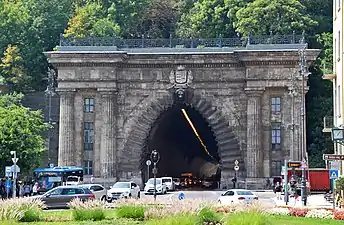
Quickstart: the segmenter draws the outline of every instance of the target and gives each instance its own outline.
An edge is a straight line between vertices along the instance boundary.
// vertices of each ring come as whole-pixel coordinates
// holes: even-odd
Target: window
[[[280,123],[275,122],[271,123],[271,134],[272,140],[271,138],[272,148],[273,150],[280,149],[281,147],[281,123]]]
[[[84,112],[88,112],[90,113],[94,112],[94,99],[92,98],[85,98],[84,101]]]
[[[84,150],[87,151],[93,150],[93,139],[94,135],[93,122],[85,122],[84,125]]]
[[[337,94],[338,94],[337,99],[338,103],[337,104],[338,114],[337,112],[338,117],[341,117],[341,112],[342,108],[341,103],[342,99],[341,101],[341,87],[342,86],[338,85]]]
[[[271,173],[273,173],[270,175],[275,176],[281,176],[282,162],[283,161],[272,161]]]
[[[92,186],[90,189],[90,190],[95,191],[100,191],[104,190],[104,188],[100,186]]]
[[[224,194],[222,195],[224,196],[234,196],[234,192],[232,191],[228,191]]]
[[[91,161],[86,160],[85,162],[84,160],[84,175],[92,175],[93,172],[92,171],[93,162]]]
[[[338,55],[337,58],[338,56],[337,61],[340,61],[341,49],[341,40],[340,42],[341,38],[341,34],[339,30],[338,33],[338,47],[337,51]]]
[[[275,98],[271,98],[271,111],[274,112],[280,112],[281,110],[281,98],[279,97],[273,97]]]

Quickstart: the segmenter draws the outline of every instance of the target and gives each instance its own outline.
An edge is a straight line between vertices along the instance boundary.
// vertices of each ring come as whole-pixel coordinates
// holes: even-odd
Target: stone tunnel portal
[[[190,174],[196,179],[190,179],[193,181],[185,186],[190,187],[202,187],[201,181],[207,180],[212,182],[207,182],[207,186],[215,188],[221,177],[219,166],[220,159],[216,140],[210,126],[200,113],[192,107],[183,104],[181,105],[174,105],[163,112],[154,124],[147,139],[144,153],[142,159],[142,169],[143,181],[147,181],[148,174],[145,162],[150,157],[150,153],[155,149],[160,153],[160,160],[157,166],[158,170],[157,177],[166,176],[176,178],[183,178],[182,181]],[[151,167],[149,173],[151,178],[153,176]],[[184,109],[187,116],[183,113],[182,109]],[[192,124],[196,131],[192,128]]]

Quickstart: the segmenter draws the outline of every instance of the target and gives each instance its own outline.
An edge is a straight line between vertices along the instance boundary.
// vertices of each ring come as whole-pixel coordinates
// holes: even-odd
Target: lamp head
[[[13,155],[17,152],[14,151],[10,151],[10,154]]]

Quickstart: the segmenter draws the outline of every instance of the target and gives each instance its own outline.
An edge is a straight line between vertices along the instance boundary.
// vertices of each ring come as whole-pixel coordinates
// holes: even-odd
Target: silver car
[[[103,185],[97,184],[84,184],[79,186],[85,189],[87,189],[91,191],[95,196],[95,198],[102,201],[106,201],[107,199],[107,189],[102,186]]]

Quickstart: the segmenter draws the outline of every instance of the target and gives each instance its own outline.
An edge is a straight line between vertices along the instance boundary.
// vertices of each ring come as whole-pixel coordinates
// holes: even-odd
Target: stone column
[[[59,133],[59,141],[58,162],[58,166],[74,166],[75,162],[74,161],[74,155],[73,155],[75,143],[74,136],[74,99],[75,89],[60,89],[56,91],[58,91],[60,96],[60,110]]]
[[[246,168],[247,170],[247,178],[259,178],[261,175],[261,167],[263,166],[263,162],[262,141],[261,143],[263,131],[261,124],[262,119],[261,116],[261,99],[263,90],[259,89],[246,88],[245,91],[248,97],[247,104],[247,164]]]
[[[102,178],[112,178],[116,177],[116,138],[115,134],[116,130],[116,118],[115,116],[116,106],[115,102],[116,98],[116,94],[117,94],[115,90],[109,90],[97,89],[100,91],[102,106],[102,117],[101,138],[100,161],[101,162],[100,169],[100,173]]]

